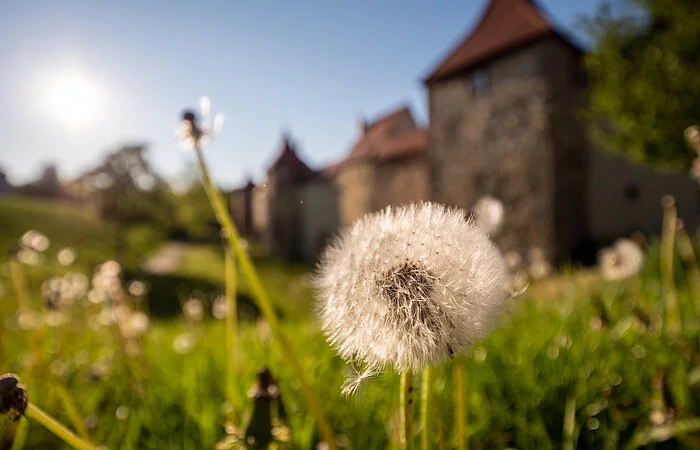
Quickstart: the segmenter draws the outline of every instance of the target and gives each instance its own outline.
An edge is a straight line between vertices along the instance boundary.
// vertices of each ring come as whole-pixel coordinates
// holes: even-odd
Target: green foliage
[[[203,187],[199,181],[193,183],[182,193],[177,196],[175,201],[177,222],[180,227],[187,232],[190,237],[198,239],[205,239],[218,238],[218,231],[220,228]]]
[[[495,332],[460,359],[464,367],[469,448],[562,448],[565,416],[573,412],[573,442],[578,449],[654,446],[661,448],[696,448],[700,410],[700,332],[682,264],[677,264],[678,294],[684,326],[681,336],[673,338],[653,333],[631,309],[632,304],[651,315],[659,313],[663,303],[658,275],[655,245],[640,278],[620,283],[604,283],[576,272],[533,287],[524,297],[513,300]],[[94,325],[99,306],[77,302],[71,308],[71,322],[62,326],[32,330],[19,330],[12,315],[14,300],[4,263],[0,258],[0,282],[9,292],[0,302],[1,323],[7,326],[4,346],[7,357],[0,362],[0,372],[15,371],[29,388],[30,398],[65,424],[72,423],[56,386],[66,387],[94,442],[118,449],[207,449],[224,439],[226,358],[224,323],[208,317],[196,325],[181,319],[152,319],[152,326],[139,345],[140,353],[129,353],[110,327]],[[305,374],[325,407],[340,442],[357,449],[388,448],[395,442],[398,413],[398,374],[389,373],[366,381],[355,398],[343,398],[339,390],[345,376],[352,373],[327,344],[313,317],[306,274],[311,267],[289,265],[273,259],[256,256],[255,263],[277,308],[284,312],[282,326],[301,362]],[[279,347],[270,338],[268,329],[253,320],[240,322],[239,362],[233,391],[234,407],[245,418],[235,425],[244,430],[254,405],[248,394],[260,366],[268,366],[278,381],[291,430],[292,448],[312,449],[316,440],[315,425]],[[56,218],[45,232],[54,243],[71,244],[80,255],[109,256],[109,248],[100,248],[99,233],[102,221],[71,208],[6,199],[0,202],[0,220],[10,210],[14,217],[0,225],[0,243],[18,236],[33,225],[49,223],[44,213]],[[202,292],[223,289],[223,251],[213,246],[184,246],[179,270],[163,279],[165,287],[197,281]],[[442,426],[445,448],[450,448],[454,421],[453,371],[451,362],[432,370],[435,413],[430,419]],[[57,438],[30,420],[26,448],[61,448]],[[185,333],[195,338],[194,346],[186,352],[176,352],[174,342]],[[30,276],[33,307],[41,308],[37,294],[42,277]],[[42,269],[44,278],[66,268],[25,268],[27,273]],[[10,434],[8,422],[0,418],[0,436]],[[437,448],[438,426],[433,427],[431,448]],[[71,269],[89,274],[90,267],[81,263]],[[653,425],[652,418],[659,415],[666,423]],[[244,282],[239,289],[244,296],[249,290]],[[601,321],[601,304],[606,310],[605,321]],[[152,289],[152,301],[162,294]],[[416,440],[421,427],[416,421]]]
[[[621,153],[633,160],[670,168],[688,168],[695,155],[683,140],[683,132],[687,127],[700,121],[700,51],[700,3],[695,0],[628,0],[620,11],[614,11],[610,3],[603,5],[595,16],[586,22],[589,33],[595,41],[595,48],[586,58],[586,65],[590,75],[590,105],[586,115],[591,123],[594,137],[605,148]]]

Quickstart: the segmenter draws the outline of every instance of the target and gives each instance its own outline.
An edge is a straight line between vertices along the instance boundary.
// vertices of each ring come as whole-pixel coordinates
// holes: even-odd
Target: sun
[[[43,84],[42,102],[46,110],[51,116],[64,124],[68,129],[82,129],[95,119],[99,112],[100,100],[100,93],[96,86],[89,81],[82,73],[74,70],[65,70],[52,73]]]

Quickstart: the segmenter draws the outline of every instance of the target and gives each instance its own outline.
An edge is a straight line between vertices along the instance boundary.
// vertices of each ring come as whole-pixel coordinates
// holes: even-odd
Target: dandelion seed
[[[57,260],[61,265],[66,266],[70,266],[75,262],[76,258],[76,253],[74,249],[67,247],[60,250],[57,255]]]
[[[354,395],[358,390],[363,382],[378,375],[379,373],[376,369],[369,367],[359,368],[354,365],[352,365],[353,374],[345,379],[341,389],[342,394],[348,396]]]
[[[504,205],[498,200],[489,196],[485,196],[480,199],[473,208],[473,212],[477,223],[482,230],[492,238],[496,236],[501,230],[504,220]]]
[[[464,220],[465,212],[435,204],[427,203],[394,209],[390,208],[366,216],[349,228],[324,252],[314,281],[318,300],[318,312],[325,332],[330,342],[344,359],[378,370],[390,364],[400,371],[415,370],[440,362],[450,357],[450,351],[461,353],[486,334],[504,305],[507,286],[505,266],[500,254],[483,231],[474,224]]]
[[[212,124],[211,113],[211,101],[207,96],[200,98],[200,112],[201,122],[200,124],[196,113],[191,110],[186,110],[182,115],[181,123],[176,133],[182,147],[187,150],[190,150],[196,146],[203,147],[210,141],[213,134],[219,132],[223,128],[224,116],[218,112],[215,116]]]
[[[639,273],[644,263],[644,255],[642,250],[637,243],[629,239],[621,239],[616,241],[613,247],[604,249],[599,254],[599,264],[603,278],[610,280],[621,280],[633,277]]]

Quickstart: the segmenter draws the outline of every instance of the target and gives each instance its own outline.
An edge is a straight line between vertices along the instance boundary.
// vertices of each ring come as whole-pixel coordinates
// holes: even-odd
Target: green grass
[[[469,449],[507,448],[532,449],[561,448],[565,440],[565,417],[573,417],[572,446],[579,449],[630,448],[643,444],[660,448],[698,448],[698,417],[700,413],[700,383],[699,336],[693,306],[681,265],[677,269],[679,296],[684,323],[683,334],[677,339],[651,333],[629,312],[631,304],[653,314],[663,305],[654,253],[640,279],[622,284],[601,282],[594,274],[578,272],[533,287],[522,297],[512,301],[497,330],[461,359],[464,365]],[[156,319],[140,344],[141,354],[128,356],[110,328],[93,326],[99,307],[73,305],[71,322],[64,326],[31,331],[17,330],[6,314],[14,299],[11,291],[2,300],[6,359],[0,362],[0,372],[15,371],[27,382],[31,400],[69,425],[70,417],[64,412],[55,385],[67,387],[95,442],[118,449],[210,448],[224,437],[226,365],[224,323],[208,317],[196,326],[176,317]],[[393,448],[398,420],[398,376],[390,372],[367,382],[355,398],[343,398],[339,390],[348,369],[327,345],[311,312],[311,295],[304,276],[312,267],[287,264],[257,255],[255,263],[275,305],[282,313],[284,330],[301,359],[305,374],[320,398],[341,443],[352,449]],[[253,402],[247,395],[261,366],[267,365],[278,379],[292,437],[292,448],[312,449],[316,436],[312,418],[279,349],[256,321],[243,320],[240,325],[240,361],[234,395],[236,410],[250,416]],[[0,227],[0,243],[15,239],[31,227],[43,232],[56,244],[74,246],[80,255],[109,256],[109,248],[99,240],[101,223],[92,216],[59,206],[62,220],[46,221],[54,213],[11,199],[0,201],[1,211],[14,210],[15,217]],[[178,272],[159,279],[163,286],[153,286],[151,305],[165,303],[154,297],[189,295],[188,289],[200,291],[206,299],[212,299],[223,286],[223,251],[214,245],[186,246]],[[434,400],[439,412],[431,418],[442,425],[445,448],[453,448],[452,365],[448,363],[432,371]],[[26,448],[63,448],[58,440],[31,422]],[[184,332],[197,337],[194,347],[186,354],[176,353],[172,342]],[[9,287],[4,261],[0,260],[0,284]],[[0,419],[0,437],[11,434],[8,424]],[[651,426],[657,412],[669,423]],[[245,304],[248,287],[241,281],[240,294]],[[32,293],[38,292],[39,278],[32,278]],[[75,270],[88,270],[89,265],[80,263]],[[417,421],[413,429],[419,434],[422,425]],[[417,403],[414,417],[420,417]]]

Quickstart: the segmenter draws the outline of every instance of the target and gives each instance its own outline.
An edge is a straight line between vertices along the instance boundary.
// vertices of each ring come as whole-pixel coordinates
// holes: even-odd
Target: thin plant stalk
[[[234,407],[234,388],[235,372],[238,365],[238,359],[237,344],[238,340],[237,319],[236,276],[235,258],[230,248],[225,247],[225,284],[226,312],[225,321],[226,343],[227,371],[227,384],[226,389],[228,402],[231,409],[231,420],[235,421],[235,417],[236,411]]]
[[[685,265],[691,292],[691,296],[694,305],[696,325],[700,318],[700,271],[698,268],[697,256],[692,242],[686,230],[679,221],[677,229],[676,237],[678,244],[679,253]]]
[[[438,403],[439,401],[437,397],[433,401],[433,412],[435,420],[436,436],[437,440],[436,449],[439,450],[444,450],[444,432],[442,419],[441,415],[441,411]]]
[[[421,439],[421,450],[430,450],[431,442],[431,431],[430,410],[430,406],[432,402],[431,388],[432,382],[431,371],[430,367],[426,367],[423,372],[421,392],[421,422],[422,426]]]
[[[16,295],[18,310],[23,311],[27,309],[29,305],[24,275],[20,262],[15,257],[11,257],[8,264],[13,287]]]
[[[229,248],[236,255],[242,273],[248,280],[253,297],[268,323],[271,331],[292,369],[304,398],[316,420],[319,430],[329,449],[333,450],[337,448],[335,438],[329,422],[320,402],[306,380],[303,369],[287,338],[283,333],[277,315],[249,256],[241,244],[239,235],[229,215],[228,210],[220,193],[211,180],[199,143],[195,143],[195,147],[202,183],[219,222],[225,231]]]
[[[58,395],[62,405],[68,416],[72,425],[81,437],[89,441],[90,437],[86,427],[82,419],[74,401],[67,390],[63,386],[56,384]]]
[[[681,322],[680,313],[673,276],[674,254],[674,246],[677,217],[677,213],[674,201],[664,197],[663,205],[664,209],[662,238],[660,251],[661,281],[664,292],[665,304],[665,326],[666,332],[672,335],[678,335],[681,330]]]
[[[94,448],[91,444],[80,438],[55,419],[35,405],[31,403],[29,403],[24,413],[24,415],[28,418],[36,421],[54,434],[70,446],[77,450],[94,450]]]
[[[24,447],[28,433],[28,421],[25,417],[21,417],[16,429],[11,448],[11,450],[22,450]]]
[[[467,450],[467,445],[465,437],[466,417],[466,413],[464,385],[464,373],[463,364],[461,361],[457,361],[454,366],[453,379],[455,394],[455,433],[457,448],[459,450]]]
[[[562,447],[563,450],[574,450],[575,413],[576,413],[576,399],[575,395],[571,395],[567,400],[565,406],[563,429],[563,437],[564,441]]]
[[[407,371],[401,373],[400,382],[400,410],[401,414],[400,447],[401,450],[413,450],[413,376],[411,372]]]

